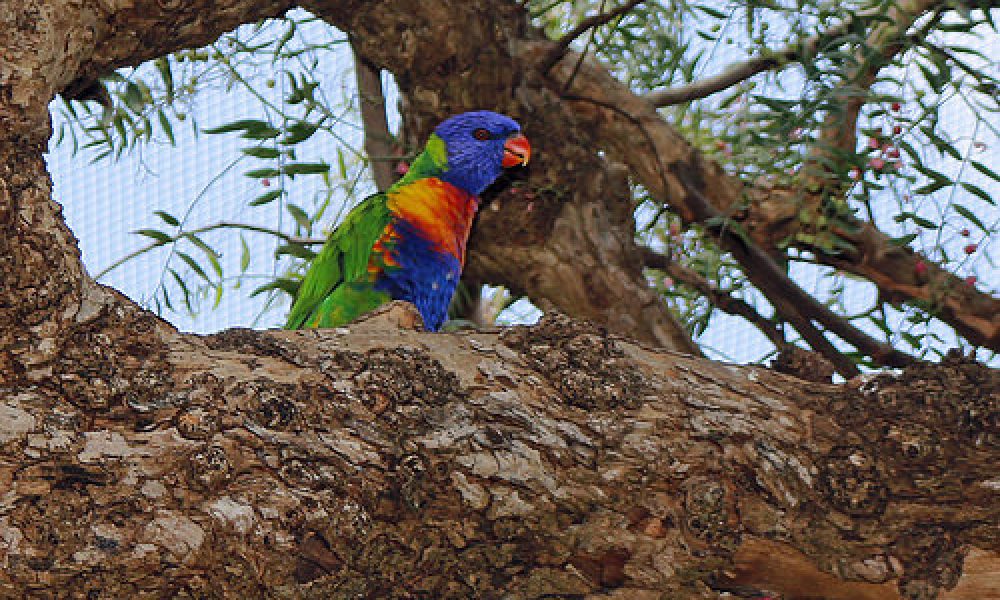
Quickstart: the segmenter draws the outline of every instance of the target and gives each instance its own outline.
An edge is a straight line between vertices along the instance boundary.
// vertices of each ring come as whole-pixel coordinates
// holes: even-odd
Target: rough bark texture
[[[415,332],[415,313],[397,304],[350,328],[307,332],[229,331],[210,336],[185,335],[85,275],[74,239],[62,220],[41,155],[47,135],[45,105],[54,92],[96,70],[205,40],[238,22],[284,8],[274,3],[81,3],[54,0],[18,3],[0,30],[0,296],[0,593],[3,597],[562,598],[717,598],[724,595],[795,598],[984,598],[1000,595],[999,374],[958,358],[865,383],[833,387],[753,368],[732,367],[647,347],[609,334],[608,330],[552,315],[536,327],[457,334]],[[625,222],[631,209],[587,200],[584,184],[621,185],[622,177],[582,156],[579,165],[542,164],[532,175],[544,182],[577,169],[572,189],[540,193],[528,222],[510,236],[545,236],[556,274],[574,238],[593,245],[590,256],[632,243],[600,229]],[[403,81],[410,99],[424,98],[414,120],[431,118],[433,98],[460,98],[460,91]],[[331,13],[370,18],[363,6],[321,5]],[[102,24],[94,37],[80,37],[99,10]],[[477,62],[507,61],[485,46]],[[563,113],[553,104],[551,118],[537,121],[560,127]],[[629,263],[613,263],[629,282]],[[598,315],[615,314],[592,299]],[[532,92],[510,80],[520,96]],[[405,9],[383,2],[380,11]],[[509,218],[503,207],[491,219]]]
[[[206,337],[179,335],[155,317],[102,292],[103,299],[65,324],[63,342],[46,362],[4,371],[0,426],[0,562],[0,588],[9,594],[67,590],[109,597],[172,596],[190,597],[437,598],[717,598],[723,590],[748,597],[771,594],[786,598],[888,598],[977,597],[961,589],[993,589],[1000,561],[996,420],[1000,375],[959,358],[851,387],[809,383],[756,368],[737,368],[655,351],[609,336],[607,331],[554,316],[535,327],[466,334],[427,334],[409,330],[414,314],[397,305],[347,330],[291,333],[233,330]],[[981,570],[962,571],[970,560]]]

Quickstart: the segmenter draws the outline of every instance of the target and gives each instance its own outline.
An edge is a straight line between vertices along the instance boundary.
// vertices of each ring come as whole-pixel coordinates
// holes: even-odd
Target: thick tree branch
[[[364,147],[378,191],[386,191],[396,180],[392,159],[392,138],[388,124],[380,70],[353,51],[361,116],[364,130]]]

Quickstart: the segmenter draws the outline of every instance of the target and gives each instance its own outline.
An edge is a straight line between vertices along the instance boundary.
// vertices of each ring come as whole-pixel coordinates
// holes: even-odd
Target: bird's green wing
[[[320,252],[315,258],[300,286],[291,308],[285,328],[292,329],[339,326],[376,307],[388,300],[388,295],[373,290],[368,280],[368,266],[373,246],[391,220],[385,193],[380,193],[369,197],[351,211],[337,229],[331,233]]]

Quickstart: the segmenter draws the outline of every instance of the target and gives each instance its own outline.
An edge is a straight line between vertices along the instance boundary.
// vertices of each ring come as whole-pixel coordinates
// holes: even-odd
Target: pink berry
[[[401,161],[397,163],[395,170],[396,174],[401,176],[406,174],[409,170],[410,166],[407,162]]]
[[[921,276],[926,275],[928,268],[926,262],[922,260],[918,260],[914,266],[914,270],[916,275]]]
[[[971,233],[969,229],[965,228],[960,231],[960,235],[964,237],[968,237],[972,234]]]
[[[860,177],[860,171],[856,168],[852,168],[849,173],[850,178],[853,180],[858,180]]]
[[[270,185],[270,180],[266,178],[265,178],[261,180],[261,185],[264,187],[269,187]]]
[[[967,277],[966,276],[965,281],[966,283],[971,286],[975,286],[975,285],[977,281],[977,277],[975,275],[971,275]]]
[[[899,158],[900,154],[899,149],[895,147],[888,147],[886,151],[886,156],[890,158]]]
[[[891,105],[891,110],[894,112],[899,112],[901,109],[901,104],[898,102],[893,102]]]
[[[900,135],[902,132],[902,127],[899,125],[895,125],[892,130],[894,135]]]
[[[872,137],[871,139],[870,137],[868,144],[870,149],[879,149],[881,145],[881,144],[880,140],[874,137]]]
[[[869,160],[868,166],[877,171],[882,170],[885,166],[885,160],[881,158],[876,157]]]
[[[968,255],[975,253],[978,247],[976,243],[972,243],[967,245],[963,248],[964,252]]]

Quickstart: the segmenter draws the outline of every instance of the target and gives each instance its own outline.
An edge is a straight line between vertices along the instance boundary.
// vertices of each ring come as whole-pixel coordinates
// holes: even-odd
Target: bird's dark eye
[[[477,140],[483,141],[491,139],[492,137],[491,133],[487,129],[483,128],[478,128],[474,130],[473,135]]]

